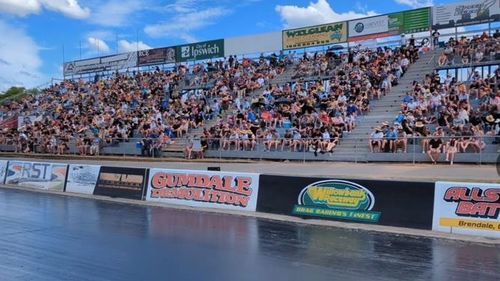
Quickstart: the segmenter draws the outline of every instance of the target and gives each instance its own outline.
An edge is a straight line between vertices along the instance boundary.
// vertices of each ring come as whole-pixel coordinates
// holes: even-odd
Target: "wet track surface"
[[[0,280],[238,280],[497,280],[500,273],[500,247],[476,245],[452,241],[408,237],[313,226],[290,224],[253,218],[156,207],[128,205],[117,203],[0,188]]]

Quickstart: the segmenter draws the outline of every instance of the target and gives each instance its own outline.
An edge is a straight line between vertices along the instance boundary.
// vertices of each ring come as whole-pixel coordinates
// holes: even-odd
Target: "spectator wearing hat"
[[[380,127],[376,127],[370,136],[369,143],[370,150],[372,153],[376,151],[374,150],[379,150],[376,152],[380,152],[382,148],[384,137],[384,135],[381,128]]]

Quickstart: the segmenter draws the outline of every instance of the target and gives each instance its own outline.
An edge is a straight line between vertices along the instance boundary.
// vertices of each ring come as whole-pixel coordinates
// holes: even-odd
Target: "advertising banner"
[[[222,39],[215,40],[202,42],[184,45],[176,46],[176,52],[177,62],[182,62],[207,59],[224,57],[224,40]]]
[[[389,32],[389,15],[382,15],[384,16],[379,16],[354,20],[349,21],[349,27],[348,31],[349,41],[355,41],[364,40],[393,35],[398,33],[397,31]]]
[[[175,47],[169,48],[160,48],[144,50],[138,51],[138,58],[137,65],[140,66],[159,64],[175,63]]]
[[[125,69],[131,67],[135,67],[137,63],[137,52],[131,52],[115,55],[90,59],[76,61],[64,63],[63,67],[63,71],[65,76],[71,75],[75,75],[98,72],[107,71],[112,71],[121,69]]]
[[[256,211],[256,206],[259,187],[259,174],[247,173],[221,172],[162,169],[150,169],[146,201],[151,201],[197,207],[215,208],[248,211]]]
[[[500,238],[500,184],[471,183],[451,182],[436,182],[435,187],[434,209],[433,222],[433,230],[437,231],[470,235],[493,237]]]
[[[8,164],[8,161],[6,160],[0,160],[0,184],[4,184],[5,182],[5,177]]]
[[[397,31],[399,34],[404,33],[411,33],[424,32],[429,30],[430,26],[430,8],[422,8],[420,9],[410,10],[397,13],[389,14],[388,16],[389,20],[388,23],[388,27],[389,31]]]
[[[282,31],[277,31],[279,32],[274,32],[233,38],[225,39],[224,42],[224,52],[226,57],[232,55],[253,54],[257,53],[276,52],[282,50]]]
[[[423,229],[432,229],[432,215],[434,192],[434,183],[428,183],[338,179],[274,176],[261,175],[260,179],[257,211],[303,217],[366,223]]]
[[[86,165],[70,164],[68,170],[68,175],[66,183],[66,192],[80,193],[85,194],[93,194],[96,186],[99,175],[100,167],[102,166],[96,165]]]
[[[57,163],[32,162],[22,161],[9,161],[5,182],[6,185],[27,187],[59,191],[63,191],[66,177],[67,168],[67,164]]]
[[[329,24],[319,25],[287,30],[283,30],[282,35],[283,45],[283,49],[292,49],[326,45],[342,43],[347,41],[347,22],[338,22]]]
[[[440,5],[433,7],[433,28],[439,29],[460,26],[477,24],[496,21],[500,20],[500,0],[478,0],[472,1],[454,4]]]
[[[95,195],[102,195],[106,196],[142,200],[147,170],[142,168],[132,168],[112,167],[102,166],[99,171],[99,175],[96,187],[93,193]]]
[[[18,116],[16,115],[9,117],[0,121],[0,129],[17,129],[18,127]]]
[[[23,116],[18,116],[17,119],[17,128],[22,128],[23,126],[30,125],[34,125],[36,121],[37,122],[40,121],[44,118],[42,116],[30,115],[27,115]]]

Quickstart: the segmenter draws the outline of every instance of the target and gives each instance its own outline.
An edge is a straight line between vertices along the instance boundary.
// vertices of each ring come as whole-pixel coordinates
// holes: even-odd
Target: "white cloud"
[[[104,26],[117,27],[128,25],[131,23],[131,16],[133,13],[141,10],[147,6],[147,2],[146,4],[145,1],[135,0],[112,0],[97,6],[95,11],[90,19],[89,18],[90,22],[96,24]]]
[[[226,15],[232,11],[221,7],[217,7],[194,11],[190,7],[187,3],[185,5],[173,10],[185,11],[189,11],[185,13],[176,13],[167,21],[156,24],[148,25],[144,28],[145,33],[154,38],[169,37],[174,37],[179,38],[187,42],[193,42],[197,40],[191,33],[202,28],[215,23],[215,20],[219,17]]]
[[[25,16],[29,14],[39,13],[41,9],[40,1],[36,0],[27,0],[23,1],[13,0],[0,0],[0,12],[3,13],[12,14],[18,16]]]
[[[0,20],[0,32],[3,38],[8,38],[8,40],[1,40],[0,45],[0,91],[5,90],[12,86],[22,86],[28,88],[37,86],[44,82],[44,78],[40,71],[42,65],[42,61],[39,55],[39,49],[35,41],[25,33],[25,31]]]
[[[93,37],[88,37],[87,40],[87,45],[86,47],[90,49],[93,52],[97,52],[98,54],[111,52],[110,51],[110,47],[109,47],[106,42],[101,39]]]
[[[376,15],[377,13],[373,11],[368,11],[365,13],[357,13],[353,11],[349,11],[344,13],[339,13],[335,12],[326,0],[318,0],[316,3],[310,2],[307,7],[301,7],[293,5],[278,5],[274,8],[280,15],[285,27],[289,28],[294,27],[299,27],[334,22]]]
[[[118,43],[118,48],[119,52],[131,52],[133,51],[150,49],[153,48],[143,42],[141,41],[137,42],[130,42],[126,40],[119,40]]]
[[[408,6],[412,8],[416,8],[432,6],[433,4],[433,0],[394,0],[395,2],[399,4]]]
[[[56,12],[61,13],[66,16],[72,18],[81,19],[89,17],[90,13],[90,9],[85,7],[80,6],[77,0],[0,0],[0,13],[4,13],[11,14],[17,16],[25,16],[31,14],[37,14],[41,12],[42,8]]]

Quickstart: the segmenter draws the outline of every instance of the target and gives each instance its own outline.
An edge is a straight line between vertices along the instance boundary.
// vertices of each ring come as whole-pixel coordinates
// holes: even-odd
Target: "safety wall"
[[[434,187],[432,183],[361,180],[312,178],[304,177],[268,176],[261,175],[259,198],[257,211],[262,212],[296,216],[307,218],[336,220],[422,229],[432,229],[432,212],[434,193]]]
[[[254,173],[126,167],[22,161],[12,161],[0,160],[0,182],[9,187],[19,186],[40,189],[141,200],[172,205],[267,213],[300,217],[306,219],[319,219],[430,230],[451,233],[500,238],[500,184],[452,182],[415,182],[329,178],[299,177],[265,175]]]
[[[246,211],[256,211],[257,198],[259,187],[259,174],[251,173],[219,172],[192,170],[154,169],[150,169],[147,192],[145,200],[149,201],[197,207],[228,209]]]
[[[436,182],[434,203],[433,222],[433,230],[444,232],[500,238],[500,184],[471,183],[459,182]]]
[[[67,164],[59,163],[35,162],[27,161],[8,161],[8,166],[5,177],[5,184],[9,186],[18,186],[57,191],[63,191],[66,179]]]
[[[282,49],[282,36],[281,32],[270,32],[272,33],[267,33],[248,36],[238,37],[226,39],[224,41],[224,54],[226,58],[231,55],[250,54],[272,52],[278,51]]]

